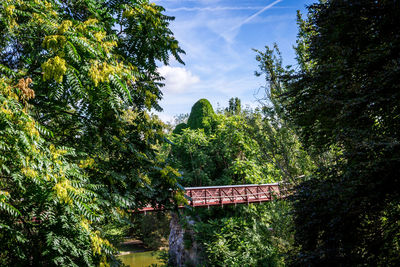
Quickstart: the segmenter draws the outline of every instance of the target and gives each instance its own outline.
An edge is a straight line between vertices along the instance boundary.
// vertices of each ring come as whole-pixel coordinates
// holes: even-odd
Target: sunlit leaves
[[[179,53],[183,52],[168,27],[171,18],[162,14],[163,9],[146,1],[124,2],[88,0],[82,1],[7,1],[0,2],[0,76],[2,84],[0,98],[0,128],[2,132],[0,139],[0,189],[10,195],[2,199],[0,218],[2,227],[8,230],[0,233],[1,238],[8,241],[1,245],[0,264],[33,265],[87,266],[106,264],[112,257],[113,249],[103,235],[101,229],[105,222],[126,216],[126,210],[138,208],[151,202],[171,205],[172,194],[169,189],[174,188],[178,173],[157,158],[156,149],[163,140],[162,124],[156,118],[149,115],[151,108],[159,108],[157,102],[161,96],[159,75],[156,70],[156,60],[168,63],[170,53],[180,60]],[[145,38],[134,29],[139,25],[149,33]],[[134,10],[136,16],[121,18],[125,10]],[[13,246],[18,246],[16,250],[9,250]]]

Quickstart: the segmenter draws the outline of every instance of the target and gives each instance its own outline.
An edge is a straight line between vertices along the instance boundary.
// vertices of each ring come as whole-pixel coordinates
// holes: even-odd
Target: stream
[[[140,240],[128,239],[119,246],[120,253],[119,257],[124,264],[129,266],[136,267],[147,267],[153,264],[160,264],[162,263],[158,258],[160,251],[152,251],[147,249]]]
[[[161,264],[162,262],[158,259],[157,259],[159,252],[157,251],[148,251],[144,252],[134,252],[127,254],[119,256],[123,263],[129,266],[140,267],[146,267],[151,265],[152,264]]]

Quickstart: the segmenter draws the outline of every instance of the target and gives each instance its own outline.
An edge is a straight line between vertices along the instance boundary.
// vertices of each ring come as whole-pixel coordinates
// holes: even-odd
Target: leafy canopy
[[[279,94],[285,115],[296,127],[301,140],[312,154],[321,159],[318,170],[298,187],[294,196],[295,247],[292,265],[311,266],[333,265],[348,266],[394,266],[399,264],[399,191],[399,130],[399,78],[400,50],[398,17],[400,13],[399,4],[392,1],[325,1],[310,6],[305,21],[298,15],[299,31],[296,49],[298,64],[298,69],[284,69],[277,77],[276,82],[285,86]],[[275,58],[271,57],[264,63],[265,68],[274,64]]]
[[[163,96],[160,90],[162,78],[157,72],[157,62],[168,63],[170,54],[180,62],[179,54],[183,53],[168,26],[172,18],[162,14],[164,9],[145,0],[141,1],[86,0],[82,1],[5,0],[0,3],[0,83],[1,87],[0,138],[0,225],[1,229],[0,265],[46,265],[91,266],[108,263],[113,260],[111,244],[102,236],[102,226],[113,221],[126,222],[126,211],[151,203],[163,203],[169,206],[171,195],[169,188],[175,188],[177,172],[157,157],[157,147],[163,140],[162,124],[147,112],[153,109],[161,110],[157,102]]]

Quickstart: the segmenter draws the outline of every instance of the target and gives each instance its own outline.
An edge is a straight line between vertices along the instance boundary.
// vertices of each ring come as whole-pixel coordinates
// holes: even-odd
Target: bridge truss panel
[[[231,186],[186,188],[186,195],[190,197],[189,205],[194,207],[209,206],[213,206],[218,205],[220,206],[234,204],[259,203],[262,202],[271,201],[275,197],[279,197],[279,188],[278,184],[266,184],[262,185],[241,185]]]
[[[189,187],[185,188],[185,195],[189,198],[188,205],[194,207],[201,207],[218,206],[255,203],[259,203],[273,200],[275,198],[280,198],[279,184],[275,183],[275,184],[245,185],[218,186],[200,187]],[[158,210],[163,210],[163,207],[153,208],[155,207],[144,207],[138,211],[142,212]],[[183,208],[185,206],[179,206],[179,208]]]

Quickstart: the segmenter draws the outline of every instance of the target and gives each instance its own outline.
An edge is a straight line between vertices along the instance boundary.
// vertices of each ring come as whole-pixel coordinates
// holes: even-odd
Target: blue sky
[[[160,104],[165,111],[157,114],[163,121],[171,121],[176,114],[189,113],[192,105],[199,99],[206,98],[211,102],[214,108],[227,106],[228,100],[232,97],[239,97],[244,105],[257,106],[257,90],[265,83],[263,77],[254,77],[254,72],[259,68],[255,58],[255,53],[252,48],[263,50],[266,45],[271,46],[275,41],[281,50],[285,66],[295,64],[293,47],[297,36],[296,13],[299,9],[304,15],[306,11],[305,6],[315,2],[311,0],[158,0],[154,2],[164,7],[167,15],[176,17],[170,26],[181,46],[187,54],[183,56],[184,66],[173,60],[169,66],[161,66],[158,71],[166,78],[165,82],[166,86],[162,89],[164,96]]]

